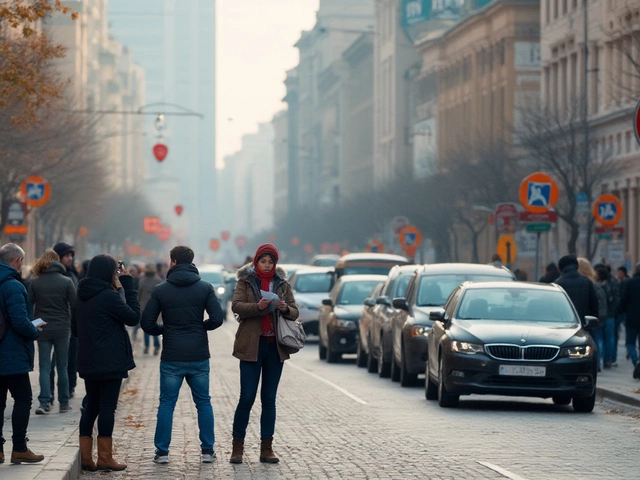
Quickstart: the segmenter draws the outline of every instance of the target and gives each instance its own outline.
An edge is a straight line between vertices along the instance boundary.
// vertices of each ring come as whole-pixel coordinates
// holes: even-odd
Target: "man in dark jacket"
[[[70,245],[64,242],[60,242],[55,244],[52,248],[57,253],[60,258],[60,263],[62,263],[66,270],[65,275],[71,279],[76,289],[79,281],[79,276],[74,265],[75,249]],[[74,336],[70,336],[69,342],[67,364],[67,373],[69,393],[69,397],[72,398],[77,384],[77,340]],[[50,378],[51,392],[51,396],[52,402],[54,397],[54,380],[55,370],[53,366],[56,364],[55,353],[53,354],[52,365]]]
[[[560,271],[557,265],[553,262],[548,264],[545,269],[545,273],[539,280],[540,283],[544,283],[549,284],[554,283],[560,276]]]
[[[599,311],[599,307],[597,295],[592,281],[578,272],[578,262],[575,255],[566,255],[560,259],[558,264],[561,274],[555,283],[559,285],[565,290],[575,307],[581,321],[584,321],[584,316],[591,316],[598,317]]]
[[[141,324],[144,331],[154,336],[163,335],[163,345],[160,368],[160,397],[154,443],[156,448],[155,463],[168,464],[168,457],[174,409],[184,378],[191,389],[197,410],[203,463],[211,463],[215,458],[214,447],[214,419],[209,392],[210,357],[207,331],[219,327],[223,321],[223,312],[211,284],[202,280],[196,267],[192,263],[195,254],[188,246],[177,246],[170,251],[171,267],[167,273],[167,280],[154,288],[142,315]],[[157,324],[158,314],[162,314],[163,324]],[[209,317],[203,322],[205,309]]]
[[[12,438],[13,446],[10,462],[15,464],[40,462],[44,459],[44,455],[36,455],[28,448],[26,436],[32,402],[32,392],[29,373],[34,367],[34,341],[39,337],[39,332],[31,322],[31,307],[29,303],[26,290],[21,280],[21,269],[25,254],[22,248],[14,244],[6,244],[0,248],[0,313],[2,317],[4,336],[0,341],[0,464],[5,461],[3,446],[5,441],[3,434],[4,413],[6,406],[7,391],[14,399],[12,418],[13,433]]]
[[[620,304],[620,310],[626,314],[625,326],[626,334],[626,345],[629,356],[635,366],[633,374],[633,378],[640,378],[640,364],[638,354],[637,345],[640,334],[640,263],[635,266],[633,278],[623,283]]]

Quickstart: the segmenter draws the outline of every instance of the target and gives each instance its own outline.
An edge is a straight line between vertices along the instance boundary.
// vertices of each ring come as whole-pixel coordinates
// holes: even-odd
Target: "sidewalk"
[[[9,439],[5,446],[6,464],[0,464],[0,479],[23,480],[74,480],[80,477],[80,459],[78,445],[78,425],[81,401],[84,395],[84,385],[80,379],[75,396],[70,402],[73,408],[72,412],[61,414],[57,413],[59,407],[57,399],[51,414],[37,416],[33,412],[30,419],[28,434],[30,439],[29,446],[36,453],[45,455],[45,460],[38,464],[13,465],[9,464],[11,445],[11,425],[10,418],[13,402],[9,397],[5,414],[4,435]],[[598,397],[640,408],[640,381],[632,378],[633,367],[630,361],[626,359],[626,349],[622,343],[618,351],[618,366],[602,371],[598,377]],[[37,361],[36,357],[36,370],[30,374],[34,397],[32,413],[37,406],[37,396],[39,392]],[[157,357],[148,356],[142,357],[142,347],[139,341],[134,350],[141,367],[148,362],[156,363]],[[122,402],[130,402],[132,399],[120,397]],[[153,417],[155,412],[145,412]],[[123,384],[123,391],[126,391],[126,384]],[[146,451],[147,456],[152,454]]]

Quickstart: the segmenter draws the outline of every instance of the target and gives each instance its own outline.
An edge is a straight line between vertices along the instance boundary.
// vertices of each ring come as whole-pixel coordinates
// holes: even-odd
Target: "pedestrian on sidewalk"
[[[626,315],[619,305],[618,311],[616,316],[614,332],[615,334],[615,346],[614,351],[613,362],[612,366],[617,367],[617,356],[619,340],[620,331],[622,327],[625,323]],[[622,292],[624,288],[624,286],[631,278],[628,274],[627,268],[624,266],[619,266],[616,272],[616,278],[619,283],[620,296],[622,296]]]
[[[114,429],[115,415],[122,381],[135,366],[132,349],[126,327],[138,324],[140,317],[140,308],[132,277],[127,274],[125,267],[118,267],[116,260],[111,255],[101,254],[90,260],[87,276],[79,283],[77,301],[72,318],[72,334],[78,338],[78,374],[84,379],[86,392],[86,406],[81,416],[79,427],[79,435],[82,470],[122,471],[127,465],[117,463],[113,458],[112,434]],[[98,419],[98,465],[92,460],[93,429]],[[124,290],[125,302],[117,291],[121,286]]]
[[[638,340],[640,336],[640,262],[635,267],[633,277],[623,284],[623,288],[620,303],[620,310],[625,313],[626,317],[625,323],[626,339],[626,347],[630,358],[634,365],[633,378],[640,379],[640,365],[637,346]]]
[[[39,337],[39,331],[32,323],[31,307],[28,300],[27,292],[22,282],[21,273],[25,253],[19,246],[10,243],[0,247],[0,463],[4,463],[5,459],[3,446],[5,442],[3,431],[7,393],[10,392],[14,400],[12,416],[12,441],[13,445],[10,462],[16,464],[41,462],[45,456],[34,454],[27,446],[27,431],[32,401],[32,392],[29,374],[34,369],[34,341]]]
[[[151,295],[153,288],[162,283],[162,279],[157,275],[155,265],[151,263],[147,263],[143,275],[139,278],[138,287],[138,293],[141,309],[143,312]],[[148,354],[149,352],[151,334],[144,332],[144,354]],[[153,336],[153,340],[154,348],[153,355],[158,355],[160,348],[160,341],[158,336]],[[133,335],[133,341],[135,344],[137,337],[138,327],[135,327]]]
[[[66,271],[65,267],[60,263],[58,254],[52,249],[47,249],[34,266],[32,271],[35,277],[29,284],[29,299],[34,308],[34,318],[41,318],[47,323],[37,341],[39,357],[39,375],[40,393],[38,398],[39,406],[36,410],[36,414],[48,414],[50,410],[51,396],[50,374],[52,367],[51,357],[54,352],[58,374],[58,397],[60,414],[71,410],[69,403],[69,387],[67,366],[69,346],[69,341],[71,334],[71,311],[75,304],[76,298],[76,289],[71,279],[65,275]]]
[[[601,286],[605,292],[606,310],[606,319],[603,326],[603,335],[604,353],[603,357],[604,363],[603,365],[604,369],[610,369],[613,363],[615,344],[615,317],[618,311],[620,300],[619,283],[611,274],[609,268],[603,264],[598,264],[594,267],[597,278],[597,284]]]
[[[52,247],[60,258],[60,262],[65,266],[65,275],[71,279],[76,289],[79,281],[79,275],[74,265],[75,249],[70,245],[64,242],[59,242]],[[73,398],[77,382],[77,342],[74,336],[70,336],[69,345],[67,356],[67,373],[69,389],[69,397]],[[52,404],[54,399],[55,371],[55,366],[57,363],[54,352],[50,377],[51,395]]]
[[[555,282],[560,276],[560,271],[555,263],[551,261],[551,263],[547,265],[545,269],[545,274],[538,280],[540,284],[541,283],[550,284]]]
[[[292,350],[277,343],[275,333],[279,316],[295,321],[299,314],[290,285],[286,282],[286,272],[277,266],[279,256],[277,248],[271,244],[263,244],[257,250],[251,262],[237,271],[238,281],[233,295],[232,310],[239,322],[234,346],[233,355],[240,360],[240,398],[235,412],[232,432],[233,442],[230,463],[241,463],[244,451],[244,441],[252,407],[256,398],[259,381],[262,376],[261,397],[262,409],[260,422],[261,430],[261,445],[260,462],[275,463],[280,461],[274,454],[272,445],[275,428],[277,391],[283,368],[284,361],[288,359]],[[277,304],[263,297],[263,292],[274,292],[280,300]]]
[[[170,253],[171,263],[164,282],[154,288],[142,315],[141,324],[144,331],[154,336],[163,335],[163,346],[160,365],[160,396],[154,442],[156,450],[153,462],[160,464],[168,463],[174,410],[183,380],[189,385],[198,414],[199,437],[203,463],[212,463],[216,457],[214,450],[214,416],[209,392],[210,378],[210,355],[207,331],[214,330],[223,324],[223,312],[211,283],[202,280],[197,269],[193,263],[194,251],[186,246],[175,246]],[[162,324],[156,323],[161,313]],[[205,310],[209,318],[203,321]]]

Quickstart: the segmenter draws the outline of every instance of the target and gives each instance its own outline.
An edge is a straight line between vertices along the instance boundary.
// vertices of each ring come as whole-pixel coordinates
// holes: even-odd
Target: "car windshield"
[[[511,278],[507,276],[485,275],[480,274],[476,275],[472,274],[445,274],[441,275],[425,275],[420,280],[416,301],[416,306],[443,306],[452,292],[462,283],[468,281],[477,282],[500,281],[507,281]]]
[[[301,293],[325,293],[330,291],[332,282],[332,275],[325,273],[316,273],[312,274],[300,274],[296,276],[295,282],[293,287],[296,292]]]
[[[485,319],[530,322],[543,322],[568,323],[575,324],[577,320],[575,313],[568,298],[564,293],[557,291],[548,291],[536,289],[518,289],[506,287],[502,288],[481,288],[467,290],[460,301],[455,317],[462,320],[474,320]]]
[[[390,263],[388,266],[349,266],[344,268],[343,275],[365,275],[372,274],[383,275],[387,275],[391,269],[395,265]]]
[[[222,272],[200,272],[200,275],[201,279],[206,281],[212,284],[220,284],[224,283]]]
[[[365,299],[369,297],[373,289],[377,286],[379,282],[373,281],[363,281],[361,282],[345,282],[343,285],[339,295],[338,302],[339,305],[362,305]]]
[[[401,276],[398,280],[397,282],[395,291],[393,296],[396,297],[402,297],[405,295],[407,287],[412,277],[408,275],[406,276]]]
[[[335,267],[337,260],[338,259],[325,258],[327,259],[318,259],[314,260],[313,264],[314,266],[329,267]]]

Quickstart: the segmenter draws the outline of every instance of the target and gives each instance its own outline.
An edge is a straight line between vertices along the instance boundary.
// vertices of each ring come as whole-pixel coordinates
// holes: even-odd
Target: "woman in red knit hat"
[[[244,450],[244,440],[252,406],[255,400],[261,375],[262,375],[261,398],[262,402],[261,425],[261,445],[260,462],[275,463],[279,462],[272,449],[276,412],[276,396],[284,362],[292,351],[288,347],[280,345],[276,342],[275,332],[280,316],[295,321],[299,314],[290,285],[286,282],[286,272],[277,266],[279,252],[273,244],[263,244],[257,250],[252,261],[237,271],[238,281],[233,295],[232,310],[239,322],[235,341],[233,355],[240,360],[240,399],[235,413],[233,425],[233,448],[230,463],[241,463]],[[271,292],[278,296],[279,301],[263,298],[263,292]]]

